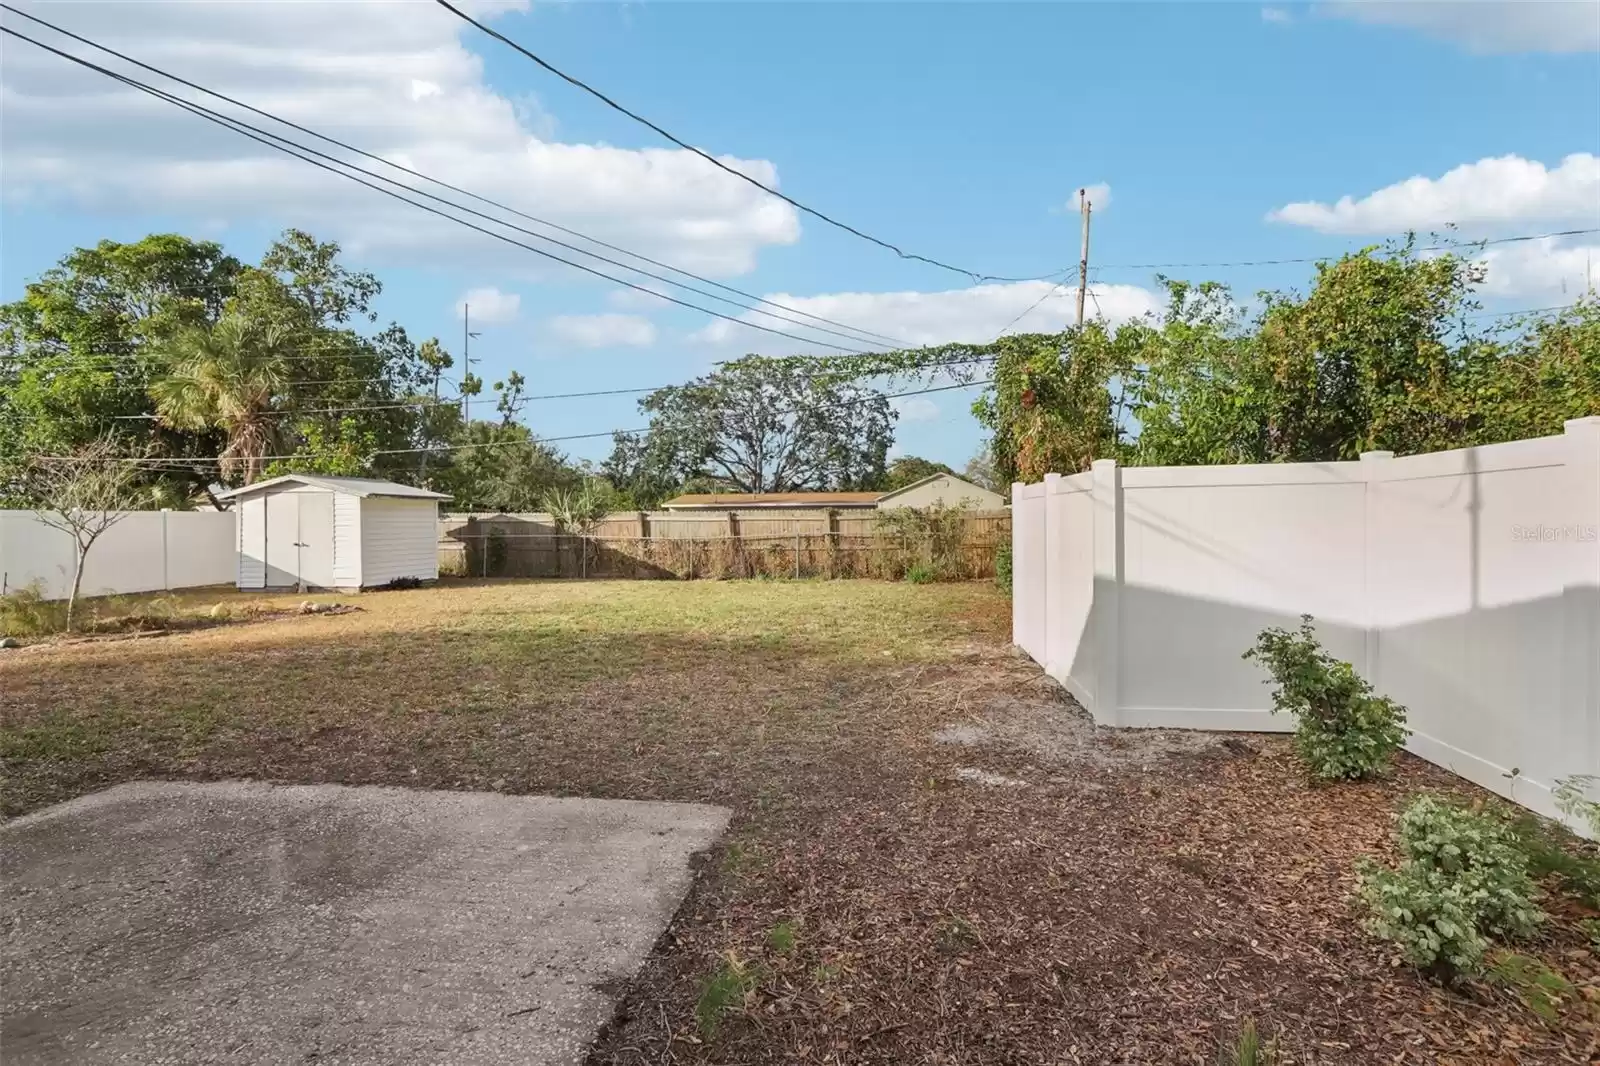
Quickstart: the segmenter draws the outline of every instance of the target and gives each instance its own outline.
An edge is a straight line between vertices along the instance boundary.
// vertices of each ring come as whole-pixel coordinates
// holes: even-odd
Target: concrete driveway
[[[26,816],[0,828],[4,878],[1,1044],[6,1065],[76,1063],[576,1064],[612,1008],[612,989],[637,968],[683,898],[690,881],[689,855],[712,844],[727,823],[726,810],[703,806],[328,786],[138,783],[118,787]]]

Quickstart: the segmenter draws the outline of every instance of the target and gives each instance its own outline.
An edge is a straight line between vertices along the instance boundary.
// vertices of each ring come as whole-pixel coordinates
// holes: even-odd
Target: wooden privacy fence
[[[440,573],[496,577],[610,577],[675,579],[773,577],[876,578],[896,580],[920,565],[943,580],[993,577],[996,549],[1010,542],[1010,513],[1004,510],[962,512],[934,533],[883,528],[879,512],[798,509],[779,512],[754,510],[700,514],[641,512],[608,516],[585,536],[559,530],[548,514],[445,515],[440,521]]]

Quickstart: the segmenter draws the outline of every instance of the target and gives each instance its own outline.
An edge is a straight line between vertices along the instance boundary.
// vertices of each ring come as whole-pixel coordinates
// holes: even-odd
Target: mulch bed
[[[1283,738],[1106,732],[1079,723],[1087,741],[1077,753],[1016,746],[1017,716],[1078,714],[1027,665],[993,649],[945,675],[924,672],[900,697],[936,704],[956,689],[979,719],[997,708],[1005,727],[976,729],[1001,744],[906,744],[881,766],[840,773],[829,794],[791,797],[790,805],[745,810],[590,1057],[590,1066],[654,1063],[1209,1063],[1246,1017],[1280,1039],[1285,1063],[1588,1063],[1597,1049],[1594,1015],[1579,1004],[1554,1025],[1543,1022],[1508,990],[1474,982],[1449,990],[1427,980],[1361,931],[1351,905],[1354,860],[1363,853],[1390,858],[1393,814],[1418,789],[1436,789],[1469,799],[1485,795],[1456,777],[1407,755],[1385,782],[1325,787],[1309,785]],[[1600,968],[1576,926],[1558,922],[1543,942],[1526,948],[1597,994]],[[752,975],[747,993],[703,1038],[695,1008],[707,978],[730,958]],[[957,777],[965,766],[1029,784],[984,786]],[[986,674],[988,701],[974,702],[974,670]],[[779,922],[795,930],[794,945],[772,933]]]

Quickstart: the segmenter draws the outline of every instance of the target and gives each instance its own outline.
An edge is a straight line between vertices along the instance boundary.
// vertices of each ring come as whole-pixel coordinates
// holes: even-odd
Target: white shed
[[[291,587],[358,588],[382,585],[396,578],[436,579],[438,574],[438,501],[450,498],[443,494],[383,480],[291,474],[216,494],[219,500],[234,500],[238,515],[237,587],[246,589]]]

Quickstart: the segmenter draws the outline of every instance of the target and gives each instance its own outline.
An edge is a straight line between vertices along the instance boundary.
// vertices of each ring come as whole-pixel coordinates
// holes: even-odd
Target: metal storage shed
[[[219,500],[235,500],[238,513],[237,587],[246,589],[290,587],[351,588],[378,586],[397,578],[436,579],[438,574],[438,501],[448,499],[447,495],[396,483],[371,479],[290,474],[217,494]]]

